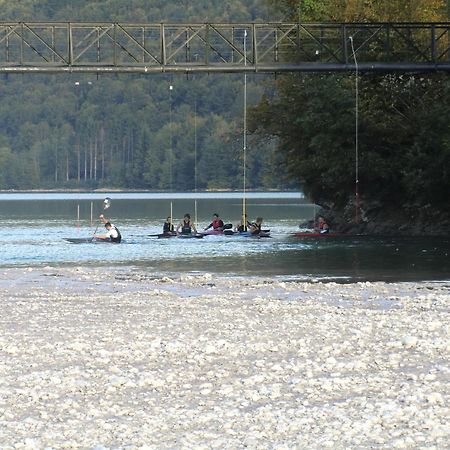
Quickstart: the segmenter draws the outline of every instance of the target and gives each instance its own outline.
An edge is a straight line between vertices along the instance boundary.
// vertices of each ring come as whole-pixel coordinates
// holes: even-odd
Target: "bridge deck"
[[[0,22],[0,73],[85,72],[103,73],[208,72],[284,72],[307,71],[312,72],[353,70],[355,66],[350,39],[352,37],[359,69],[363,71],[450,71],[450,23],[357,23],[325,24],[274,23],[194,24],[72,23]]]

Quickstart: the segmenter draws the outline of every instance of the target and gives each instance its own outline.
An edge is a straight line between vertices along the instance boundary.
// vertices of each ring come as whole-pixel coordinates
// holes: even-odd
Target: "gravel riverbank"
[[[230,278],[206,274],[157,276],[129,267],[108,270],[81,268],[1,269],[0,287],[0,449],[70,448],[77,449],[262,448],[281,449],[450,448],[450,283],[310,283],[274,278]]]

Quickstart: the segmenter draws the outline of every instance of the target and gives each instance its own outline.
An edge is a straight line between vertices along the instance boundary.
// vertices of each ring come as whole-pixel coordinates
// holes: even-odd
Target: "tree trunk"
[[[100,138],[101,158],[101,178],[102,182],[104,180],[105,170],[105,151],[104,146],[105,134],[105,130],[103,126],[102,125],[100,132]]]
[[[58,147],[57,142],[54,146],[55,154],[55,167],[54,178],[56,184],[58,181]]]
[[[68,183],[69,179],[69,151],[67,151],[66,156],[66,180]]]
[[[96,133],[94,144],[94,179],[96,182],[97,178],[97,163],[98,145],[98,137]]]
[[[84,181],[88,180],[87,179],[87,146],[85,141],[84,148]]]
[[[80,184],[80,179],[81,173],[80,175],[81,167],[81,160],[80,147],[80,143],[78,139],[77,146],[77,184]]]
[[[122,142],[122,162],[124,166],[127,162],[127,140],[126,136],[124,136]]]
[[[89,145],[89,180],[92,180],[93,172],[93,142],[91,141]]]

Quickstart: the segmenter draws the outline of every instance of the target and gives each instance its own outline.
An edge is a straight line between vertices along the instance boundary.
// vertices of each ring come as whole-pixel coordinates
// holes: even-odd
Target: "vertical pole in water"
[[[196,228],[198,226],[198,222],[197,207],[197,200],[195,200],[194,209],[194,223],[196,224]]]
[[[359,70],[352,36],[350,36],[349,39],[351,43],[352,51],[355,64],[355,223],[358,224],[360,223],[360,209],[359,186]]]
[[[170,223],[173,227],[173,203],[171,200],[170,205]]]
[[[242,216],[242,223],[245,230],[246,224],[246,157],[247,135],[247,74],[244,70],[244,109],[243,132],[243,193]],[[247,34],[247,30],[245,30],[244,33],[243,50],[244,48],[244,66],[247,66],[246,46]]]
[[[90,225],[92,228],[93,224],[93,202],[91,202],[90,205]]]
[[[77,230],[79,234],[80,231],[80,206],[81,205],[77,204]]]

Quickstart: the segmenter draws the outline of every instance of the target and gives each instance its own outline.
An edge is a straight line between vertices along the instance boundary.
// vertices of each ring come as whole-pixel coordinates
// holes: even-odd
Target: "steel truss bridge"
[[[263,73],[343,71],[356,69],[355,59],[361,71],[450,71],[450,23],[330,23],[322,24],[282,23],[242,23],[224,24],[208,23],[140,24],[136,23],[0,22],[0,73],[130,73],[259,72]]]

